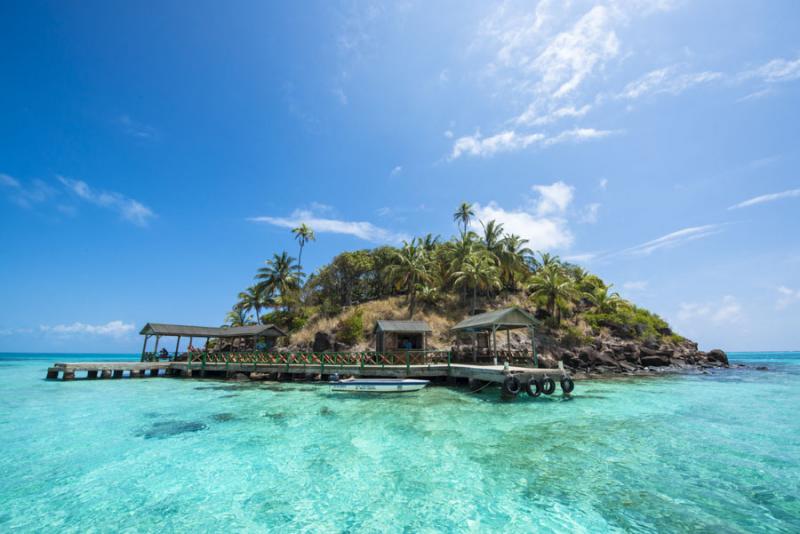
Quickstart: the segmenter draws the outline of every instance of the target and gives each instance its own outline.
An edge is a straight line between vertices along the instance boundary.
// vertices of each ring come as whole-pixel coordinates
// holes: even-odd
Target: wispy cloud
[[[751,198],[729,207],[728,209],[731,210],[738,209],[755,205],[774,201],[782,199],[796,197],[800,196],[800,188],[776,193],[762,195]]]
[[[86,182],[58,176],[58,180],[73,194],[82,200],[101,207],[113,210],[119,213],[123,219],[139,226],[145,226],[156,216],[150,209],[138,201],[127,197],[118,192],[109,192],[93,190]]]
[[[57,192],[55,189],[42,180],[36,179],[32,180],[29,185],[25,185],[19,180],[9,175],[0,173],[0,187],[6,189],[10,199],[19,206],[25,208],[31,208],[36,205],[44,203],[56,196]]]
[[[368,241],[378,243],[396,243],[410,239],[409,235],[392,231],[364,221],[349,221],[322,216],[311,210],[301,209],[295,209],[289,217],[261,216],[249,218],[250,222],[264,223],[285,228],[294,228],[303,222],[312,228],[317,233],[329,233],[349,235]]]
[[[106,336],[116,338],[122,337],[133,332],[136,326],[132,323],[126,323],[120,320],[116,320],[103,324],[94,325],[79,322],[75,322],[71,324],[41,325],[39,328],[41,332],[61,336],[90,335],[93,336]]]
[[[726,295],[720,301],[714,302],[698,302],[681,303],[677,315],[679,320],[685,322],[700,320],[708,320],[715,324],[730,323],[736,323],[743,319],[743,309],[741,305],[735,297],[731,295]]]
[[[392,176],[396,176],[402,173],[403,169],[404,168],[400,165],[397,165],[391,170],[390,175]]]
[[[689,73],[678,73],[678,66],[669,66],[649,72],[639,79],[629,83],[617,96],[618,98],[635,99],[648,95],[665,94],[677,95],[695,86],[722,79],[724,75],[720,72],[708,71]]]
[[[617,132],[606,130],[598,130],[591,128],[577,128],[564,131],[552,137],[548,137],[542,133],[519,134],[511,129],[489,137],[482,137],[479,131],[475,135],[459,137],[454,143],[449,159],[454,160],[464,155],[483,157],[491,157],[499,153],[521,150],[533,145],[548,147],[556,144],[570,142],[579,142],[606,137]]]
[[[800,79],[800,57],[793,59],[775,58],[756,68],[740,73],[739,78],[743,80],[754,78],[767,83],[777,83],[791,81]]]
[[[779,286],[777,289],[779,296],[775,306],[779,310],[784,309],[795,303],[800,303],[800,290],[795,290],[786,286]]]
[[[685,228],[665,235],[656,239],[629,248],[622,251],[623,254],[634,255],[648,255],[657,250],[668,248],[673,248],[695,240],[701,239],[722,232],[722,225],[714,224]]]
[[[119,122],[123,129],[127,134],[140,139],[149,140],[156,140],[159,136],[159,132],[154,127],[135,120],[128,115],[123,115],[119,117]]]
[[[600,203],[590,203],[584,207],[580,217],[579,222],[587,224],[596,224],[599,218],[599,213],[601,205]]]
[[[649,283],[643,280],[637,280],[633,281],[627,281],[622,284],[622,289],[629,293],[633,293],[645,291],[648,287]]]

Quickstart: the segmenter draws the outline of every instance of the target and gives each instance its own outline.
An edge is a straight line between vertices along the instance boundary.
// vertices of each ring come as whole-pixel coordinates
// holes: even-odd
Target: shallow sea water
[[[557,396],[503,403],[496,388],[473,395],[460,388],[430,387],[420,393],[380,397],[330,393],[327,386],[302,383],[239,383],[161,378],[59,382],[43,380],[48,363],[58,360],[109,359],[101,355],[40,356],[4,354],[0,362],[0,531],[73,532],[99,531],[402,532],[800,532],[800,353],[749,353],[731,357],[769,367],[768,371],[733,369],[705,375],[578,382],[572,400]]]

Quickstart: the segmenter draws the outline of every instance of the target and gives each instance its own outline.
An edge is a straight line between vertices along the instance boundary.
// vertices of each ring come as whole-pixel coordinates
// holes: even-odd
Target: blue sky
[[[800,178],[797,173],[800,126],[800,4],[794,2],[558,1],[498,3],[443,2],[274,4],[242,1],[231,11],[214,2],[8,2],[0,5],[0,238],[4,252],[0,258],[0,351],[137,351],[139,329],[148,321],[217,325],[263,261],[279,250],[297,251],[288,227],[304,219],[315,228],[319,239],[304,250],[306,267],[315,268],[342,250],[370,247],[426,232],[454,234],[451,214],[461,201],[474,202],[482,219],[495,218],[539,248],[574,260],[611,282],[624,296],[661,314],[680,332],[709,347],[737,350],[800,349]]]

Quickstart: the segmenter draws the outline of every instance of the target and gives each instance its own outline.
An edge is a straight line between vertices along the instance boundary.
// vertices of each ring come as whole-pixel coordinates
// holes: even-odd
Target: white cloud
[[[729,207],[729,210],[737,209],[782,199],[796,197],[800,196],[800,188],[777,193],[767,194],[754,197]]]
[[[776,308],[780,310],[784,309],[791,305],[795,303],[800,302],[800,290],[795,290],[785,286],[779,286],[777,290],[779,294],[779,297],[776,303]]]
[[[530,105],[527,110],[513,120],[518,124],[523,125],[534,125],[538,126],[552,123],[564,118],[580,118],[586,115],[591,109],[591,105],[587,104],[579,108],[572,105],[561,107],[548,112],[541,113],[537,108],[536,103]]]
[[[288,217],[259,216],[248,219],[253,222],[263,223],[286,228],[294,228],[303,223],[307,224],[317,233],[330,233],[350,235],[367,241],[379,243],[397,243],[410,238],[407,234],[394,232],[377,226],[369,222],[357,221],[350,221],[328,218],[319,215],[310,210],[297,209]]]
[[[403,167],[399,165],[397,165],[391,170],[390,175],[392,176],[396,176],[403,172]]]
[[[477,220],[484,221],[495,220],[503,225],[506,232],[516,234],[529,240],[528,246],[535,250],[546,250],[568,248],[572,243],[573,237],[564,219],[558,218],[541,217],[522,209],[506,210],[493,201],[485,206],[475,203],[474,208]],[[479,222],[474,222],[470,224],[474,229],[479,230]]]
[[[597,254],[593,253],[581,253],[577,254],[569,255],[563,257],[564,261],[570,262],[587,263],[591,261],[597,257]]]
[[[20,182],[14,178],[6,174],[0,173],[0,185],[8,187],[16,188],[20,188],[21,186]]]
[[[574,187],[568,185],[562,181],[557,181],[550,185],[535,185],[531,188],[539,194],[539,198],[536,203],[536,211],[539,216],[544,216],[550,214],[560,214],[564,212],[572,201],[574,193]]]
[[[443,134],[445,138],[450,139],[454,137],[454,134],[451,129],[450,131],[448,128]]]
[[[470,156],[491,157],[498,153],[515,151],[527,148],[532,145],[539,144],[544,147],[566,142],[578,142],[606,137],[616,132],[605,130],[598,130],[591,128],[577,128],[570,130],[564,131],[552,137],[548,137],[543,133],[519,134],[511,129],[489,137],[483,138],[479,132],[471,136],[460,137],[454,143],[449,159],[454,160],[465,154]]]
[[[643,280],[638,280],[634,281],[627,281],[623,283],[622,288],[627,292],[631,293],[645,291],[648,287],[648,282]]]
[[[129,198],[117,192],[107,192],[94,190],[84,181],[66,178],[62,176],[58,176],[58,180],[70,191],[81,199],[95,205],[116,211],[126,220],[140,226],[146,226],[155,215],[150,209],[134,199]]]
[[[743,310],[741,305],[735,297],[730,295],[726,295],[719,302],[691,303],[681,303],[677,315],[679,320],[684,322],[700,320],[708,320],[715,324],[732,323],[738,323],[743,317]]]
[[[723,77],[722,73],[710,71],[677,74],[678,67],[672,66],[651,71],[639,79],[629,83],[617,97],[628,99],[636,99],[649,94],[666,94],[677,95],[696,85],[718,80]]]
[[[559,32],[531,64],[532,70],[538,73],[541,77],[538,90],[555,98],[563,97],[574,91],[595,68],[619,53],[620,44],[614,29],[614,16],[606,6],[595,6],[582,16],[569,31]]]
[[[743,80],[755,78],[767,83],[774,83],[792,81],[800,78],[800,57],[793,59],[776,58],[755,69],[743,72],[738,77]]]
[[[46,202],[58,193],[52,187],[42,180],[36,179],[32,180],[30,185],[25,185],[15,178],[9,175],[0,173],[0,186],[7,188],[10,199],[18,205],[24,208],[31,208],[36,205]]]
[[[493,220],[503,224],[506,233],[516,234],[529,240],[528,246],[535,250],[566,249],[573,243],[573,236],[569,228],[568,222],[563,216],[572,202],[574,188],[561,181],[548,185],[535,185],[531,188],[538,196],[529,203],[528,208],[504,209],[493,201],[484,206],[476,203],[474,207],[476,218],[471,224],[472,228],[479,231],[481,221],[486,222]]]
[[[135,330],[135,325],[131,323],[125,323],[116,319],[105,324],[95,325],[76,322],[69,324],[60,324],[52,326],[46,325],[41,325],[39,330],[44,333],[64,336],[77,335],[85,335],[106,336],[118,338],[127,335]]]
[[[541,141],[545,138],[544,134],[539,133],[524,135],[518,135],[516,132],[508,130],[490,137],[482,138],[480,131],[471,136],[466,136],[458,138],[454,143],[450,159],[456,159],[464,154],[475,156],[488,157],[492,156],[499,152],[513,151],[525,148],[534,143]]]
[[[127,134],[140,139],[152,140],[156,140],[159,135],[157,130],[153,127],[135,120],[128,115],[122,115],[119,120],[120,123]]]
[[[553,137],[548,138],[544,142],[545,146],[566,142],[580,142],[595,139],[603,138],[618,132],[607,130],[599,130],[592,128],[577,128],[565,131]]]
[[[672,248],[686,243],[695,240],[710,236],[721,232],[721,226],[717,224],[710,224],[701,226],[685,228],[630,248],[623,250],[622,253],[633,255],[648,255],[657,250],[664,248]]]

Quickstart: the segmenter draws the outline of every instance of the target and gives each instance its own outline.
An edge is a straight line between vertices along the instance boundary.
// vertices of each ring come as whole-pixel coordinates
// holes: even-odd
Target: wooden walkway
[[[312,363],[242,362],[198,362],[174,361],[170,362],[58,362],[47,370],[47,379],[73,380],[79,378],[98,379],[138,378],[163,376],[198,377],[228,377],[240,373],[246,374],[259,373],[277,377],[327,375],[334,374],[366,377],[419,378],[438,378],[449,377],[499,383],[503,383],[509,375],[517,376],[522,382],[534,377],[549,376],[555,380],[568,375],[563,369],[539,369],[528,367],[512,366],[507,369],[500,365],[484,365],[457,363],[398,364],[349,364],[345,362],[334,364]]]

